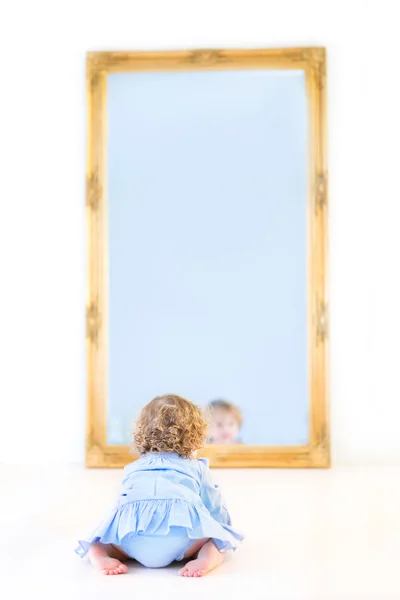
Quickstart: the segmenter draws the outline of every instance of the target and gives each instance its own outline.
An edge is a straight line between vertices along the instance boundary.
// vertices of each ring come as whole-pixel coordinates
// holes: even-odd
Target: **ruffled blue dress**
[[[80,540],[76,551],[79,556],[84,557],[93,543],[98,542],[119,546],[129,556],[149,567],[158,567],[165,566],[176,560],[182,560],[185,553],[197,539],[212,538],[220,551],[236,550],[243,538],[242,534],[232,527],[230,516],[221,496],[219,488],[212,482],[207,459],[190,460],[175,454],[148,454],[125,467],[121,493],[114,508],[87,540]]]

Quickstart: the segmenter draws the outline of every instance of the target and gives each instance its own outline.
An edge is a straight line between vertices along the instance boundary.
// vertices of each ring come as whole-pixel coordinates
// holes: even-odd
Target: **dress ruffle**
[[[91,545],[97,542],[121,545],[126,536],[139,535],[167,535],[172,527],[181,527],[186,529],[188,538],[194,540],[206,538],[212,538],[222,553],[231,549],[236,550],[239,546],[244,537],[229,525],[221,523],[215,520],[203,505],[194,505],[182,499],[152,499],[150,500],[135,500],[118,506],[99,526],[87,540],[79,540],[79,545],[75,551],[82,558],[86,555]]]

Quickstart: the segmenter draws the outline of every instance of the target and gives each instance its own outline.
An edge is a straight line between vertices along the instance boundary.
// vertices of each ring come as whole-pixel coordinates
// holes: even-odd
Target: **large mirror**
[[[327,385],[326,184],[324,103],[325,87],[325,50],[317,49],[170,52],[162,53],[91,53],[88,58],[88,182],[87,201],[89,234],[88,369],[88,413],[87,466],[122,466],[131,460],[128,449],[133,423],[141,407],[157,395],[171,393],[182,395],[204,407],[210,422],[208,443],[203,452],[215,466],[328,466]]]

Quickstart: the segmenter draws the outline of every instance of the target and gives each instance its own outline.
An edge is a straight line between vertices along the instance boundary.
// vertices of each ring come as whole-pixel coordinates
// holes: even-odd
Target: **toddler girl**
[[[129,558],[135,559],[143,565],[152,568],[164,567],[175,561],[193,558],[179,573],[186,577],[200,577],[216,567],[223,561],[223,553],[231,549],[237,549],[243,536],[231,527],[231,520],[217,485],[213,484],[206,459],[196,459],[197,452],[206,441],[207,425],[199,408],[184,398],[172,394],[153,399],[140,413],[134,435],[134,447],[140,455],[139,460],[125,467],[121,493],[113,510],[102,522],[87,541],[80,541],[76,552],[83,558],[88,552],[91,563],[107,575],[126,573],[128,569],[124,562]]]
[[[208,404],[208,410],[211,415],[210,432],[209,443],[218,444],[235,444],[242,443],[239,435],[243,422],[242,415],[239,408],[230,402],[222,399],[214,400]]]

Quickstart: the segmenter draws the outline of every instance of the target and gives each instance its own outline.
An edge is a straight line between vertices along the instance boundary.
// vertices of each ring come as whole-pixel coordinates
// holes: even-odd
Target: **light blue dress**
[[[125,467],[121,492],[115,507],[87,540],[81,540],[76,551],[79,556],[84,557],[92,543],[99,542],[106,544],[110,543],[122,548],[127,555],[148,567],[160,567],[165,566],[176,560],[182,560],[185,553],[197,539],[212,538],[221,552],[238,548],[244,536],[231,526],[231,519],[227,509],[223,502],[219,488],[212,482],[207,459],[194,460],[183,458],[176,454],[153,454],[149,453]]]

